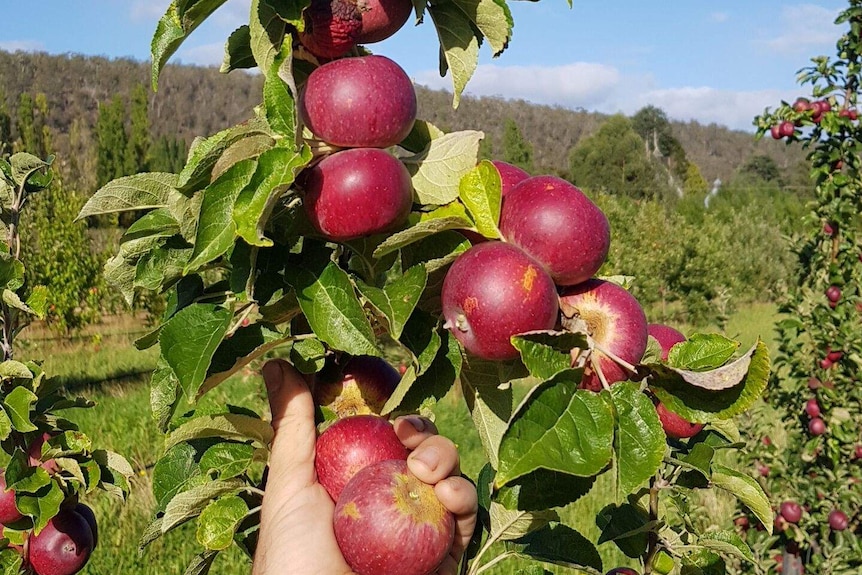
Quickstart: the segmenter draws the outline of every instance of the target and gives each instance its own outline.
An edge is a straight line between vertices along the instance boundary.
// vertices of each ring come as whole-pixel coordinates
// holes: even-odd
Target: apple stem
[[[593,369],[599,378],[602,385],[603,389],[608,390],[610,389],[610,385],[600,366],[599,362],[595,361],[593,357],[591,357],[590,362]]]
[[[595,349],[608,357],[625,369],[633,374],[637,374],[637,367],[621,358],[617,355],[607,350],[596,344]]]
[[[265,496],[265,491],[262,490],[252,486],[246,486],[243,491],[263,497]]]

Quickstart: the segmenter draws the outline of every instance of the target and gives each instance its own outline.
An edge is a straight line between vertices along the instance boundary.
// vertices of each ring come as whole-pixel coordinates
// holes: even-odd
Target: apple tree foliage
[[[779,520],[773,537],[752,529],[747,536],[761,555],[781,561],[785,574],[805,572],[827,575],[858,573],[862,567],[862,532],[858,518],[862,502],[862,489],[859,485],[862,436],[862,391],[858,382],[862,373],[862,211],[862,130],[856,112],[862,72],[862,1],[852,0],[835,22],[842,27],[834,57],[818,56],[798,74],[799,83],[809,89],[793,102],[783,102],[775,110],[768,109],[755,120],[760,136],[786,121],[794,130],[786,143],[807,148],[816,197],[809,206],[792,246],[798,259],[797,281],[791,285],[781,310],[786,317],[778,325],[779,354],[776,360],[775,384],[767,398],[783,419],[787,440],[762,439],[753,455],[764,485],[777,501],[793,500],[805,510],[798,525]],[[849,526],[843,530],[830,526],[829,515],[836,509],[850,517]],[[764,427],[761,434],[777,436],[773,420],[772,429]]]
[[[82,397],[69,397],[59,381],[48,376],[38,361],[20,361],[15,358],[15,339],[35,318],[44,319],[53,296],[49,288],[25,284],[25,265],[21,257],[22,235],[32,230],[20,225],[22,212],[36,194],[43,193],[52,182],[51,158],[44,160],[27,153],[17,153],[6,159],[0,157],[0,202],[3,239],[0,243],[0,347],[2,353],[0,360],[0,454],[6,486],[15,492],[15,505],[23,518],[2,528],[0,543],[0,572],[13,575],[27,568],[26,559],[19,550],[30,535],[40,533],[63,506],[76,503],[79,497],[101,490],[124,499],[129,493],[132,468],[122,456],[99,447],[71,421],[62,416],[67,409],[93,407],[94,403]]]
[[[583,371],[573,368],[571,349],[589,350],[585,333],[550,331],[516,337],[519,359],[492,363],[469,356],[443,326],[439,294],[446,269],[471,244],[457,230],[472,230],[488,238],[500,239],[501,179],[492,163],[478,160],[481,131],[445,132],[421,119],[394,151],[410,171],[415,194],[409,222],[396,232],[341,243],[325,242],[313,233],[301,210],[302,195],[295,183],[302,170],[330,151],[317,146],[297,120],[296,91],[318,62],[294,46],[308,0],[252,0],[249,22],[229,36],[222,71],[257,67],[264,78],[262,102],[248,121],[195,141],[180,173],[142,173],[113,180],[100,189],[81,210],[80,217],[128,211],[146,212],[125,232],[118,252],[106,263],[106,276],[130,300],[145,291],[166,293],[169,307],[155,329],[136,343],[141,349],[158,346],[161,354],[151,382],[152,414],[167,440],[152,479],[158,513],[140,541],[144,547],[183,523],[195,520],[201,551],[188,567],[188,575],[207,573],[218,553],[234,544],[253,556],[272,428],[260,414],[229,406],[220,411],[196,412],[194,402],[243,368],[266,357],[281,356],[309,375],[320,370],[331,354],[408,357],[401,383],[383,409],[383,414],[426,413],[457,385],[466,403],[489,461],[477,479],[483,519],[465,559],[472,574],[514,555],[575,568],[592,575],[605,572],[597,545],[614,544],[648,572],[664,572],[675,563],[690,573],[722,573],[727,555],[751,560],[751,550],[733,530],[699,529],[696,493],[712,487],[734,494],[767,525],[773,524],[771,506],[756,480],[719,462],[718,454],[741,445],[732,418],[748,409],[765,390],[771,363],[763,342],[741,352],[738,343],[717,335],[698,335],[675,348],[666,364],[654,348],[632,371],[632,380],[595,394],[578,388]],[[500,55],[510,39],[513,23],[508,6],[501,0],[447,0],[415,4],[418,23],[429,16],[440,40],[441,70],[452,75],[455,106],[477,63],[480,43]],[[175,49],[225,0],[175,0],[160,21],[153,40],[153,85]],[[602,539],[592,542],[561,520],[560,509],[591,494],[597,478],[604,475],[615,485],[596,520]],[[672,412],[710,426],[692,440],[668,442],[651,399],[643,392],[647,384]],[[518,405],[514,399],[517,387],[530,390]]]

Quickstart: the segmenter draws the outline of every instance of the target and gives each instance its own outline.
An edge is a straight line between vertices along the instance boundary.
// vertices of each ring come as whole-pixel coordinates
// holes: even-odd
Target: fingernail
[[[426,428],[426,422],[423,418],[416,416],[405,416],[404,419],[408,421],[416,430],[418,432],[423,432]]]
[[[439,464],[440,458],[439,450],[435,447],[425,447],[425,448],[415,451],[411,454],[410,458],[421,463],[427,467],[429,471],[434,471]]]
[[[279,361],[275,360],[270,360],[262,367],[262,373],[266,387],[270,390],[276,389],[282,384],[284,373]]]

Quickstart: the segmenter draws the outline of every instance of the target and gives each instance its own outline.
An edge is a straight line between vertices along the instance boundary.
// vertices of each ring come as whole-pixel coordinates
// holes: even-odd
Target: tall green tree
[[[503,146],[503,160],[507,162],[523,169],[529,173],[533,173],[533,151],[532,146],[523,136],[517,124],[511,118],[507,118],[504,125]]]
[[[12,150],[12,119],[9,113],[6,101],[6,97],[4,91],[0,87],[0,158],[8,156]]]
[[[121,97],[117,95],[108,103],[100,103],[96,127],[97,149],[97,174],[98,186],[102,186],[109,181],[126,175],[126,152],[128,144],[128,138],[125,128],[125,106]]]
[[[183,168],[185,164],[187,153],[187,148],[185,142],[180,138],[168,136],[163,136],[155,141],[151,148],[149,163],[149,169],[156,172],[179,173]]]
[[[667,193],[667,184],[661,181],[657,167],[650,157],[644,153],[645,145],[643,140],[634,129],[632,121],[622,115],[617,115],[610,118],[592,135],[584,139],[570,152],[570,176],[573,183],[584,188],[637,198],[647,198],[660,197]]]
[[[125,155],[125,163],[124,167],[125,175],[129,175],[149,170],[149,164],[151,147],[150,124],[148,114],[149,105],[147,88],[142,84],[138,84],[132,93],[130,107],[130,125]]]

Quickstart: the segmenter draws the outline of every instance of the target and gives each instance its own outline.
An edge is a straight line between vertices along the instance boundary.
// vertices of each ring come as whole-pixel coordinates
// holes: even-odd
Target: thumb
[[[267,489],[283,490],[300,489],[315,482],[314,461],[316,434],[316,428],[314,422],[314,406],[310,390],[303,376],[292,366],[284,360],[276,359],[266,363],[261,371],[268,394],[274,434],[271,448]]]

